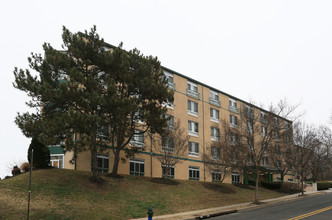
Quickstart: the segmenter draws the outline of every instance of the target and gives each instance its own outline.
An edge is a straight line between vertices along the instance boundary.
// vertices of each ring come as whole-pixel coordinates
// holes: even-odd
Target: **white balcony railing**
[[[195,98],[200,99],[200,94],[198,92],[188,89],[187,90],[187,95],[188,95]]]

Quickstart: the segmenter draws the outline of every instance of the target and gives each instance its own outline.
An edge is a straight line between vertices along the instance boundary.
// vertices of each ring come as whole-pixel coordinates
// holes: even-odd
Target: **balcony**
[[[233,112],[238,113],[238,108],[233,106],[229,106],[229,110]]]
[[[216,106],[221,107],[221,103],[220,105],[221,102],[218,100],[210,97],[209,100],[210,104],[212,104]]]
[[[143,148],[144,148],[144,143],[142,142],[137,141],[133,140],[132,140],[130,142],[131,145],[136,147]]]
[[[185,90],[187,91],[187,95],[188,95],[197,99],[200,99],[200,94],[197,92],[189,89]]]
[[[171,89],[176,90],[176,84],[174,83],[168,82],[168,85],[167,86]]]

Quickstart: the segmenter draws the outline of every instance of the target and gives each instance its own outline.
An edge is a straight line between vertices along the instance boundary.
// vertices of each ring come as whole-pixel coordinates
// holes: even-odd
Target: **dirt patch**
[[[179,185],[179,182],[176,181],[172,179],[160,178],[152,178],[151,181],[152,182],[160,184],[173,185]]]
[[[236,193],[235,190],[228,187],[222,184],[218,183],[202,183],[203,186],[208,189],[223,193],[228,194],[232,194]]]

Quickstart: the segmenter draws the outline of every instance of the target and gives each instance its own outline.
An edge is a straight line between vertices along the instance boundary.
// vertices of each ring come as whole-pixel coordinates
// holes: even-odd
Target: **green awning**
[[[62,148],[58,145],[52,145],[48,146],[50,153],[51,154],[64,154],[63,148]]]

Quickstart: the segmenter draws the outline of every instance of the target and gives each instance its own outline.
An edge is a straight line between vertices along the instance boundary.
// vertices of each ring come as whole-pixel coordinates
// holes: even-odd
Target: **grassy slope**
[[[130,176],[126,176],[122,179],[114,179],[104,176],[105,182],[103,185],[99,186],[89,182],[90,173],[86,172],[56,169],[34,171],[32,175],[31,214],[31,219],[126,219],[146,216],[147,208],[152,205],[155,216],[159,215],[219,206],[252,201],[254,196],[254,191],[237,187],[230,184],[220,184],[216,187],[205,187],[202,182],[192,181],[179,181],[180,185],[167,185],[151,182],[149,178]],[[22,219],[26,218],[27,208],[28,186],[28,174],[23,174],[7,180],[0,181],[0,219]],[[261,189],[259,195],[260,199],[272,198],[285,195],[277,192]]]

